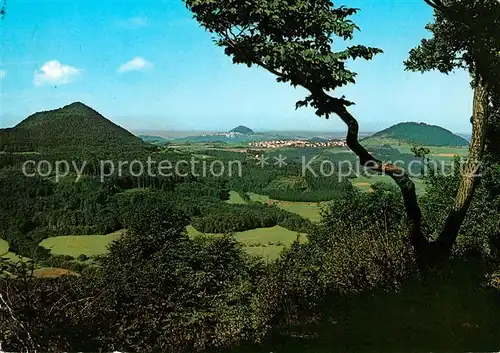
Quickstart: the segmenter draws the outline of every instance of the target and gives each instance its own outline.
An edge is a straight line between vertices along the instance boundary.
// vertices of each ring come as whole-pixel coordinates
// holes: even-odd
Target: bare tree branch
[[[29,344],[28,346],[23,339],[20,338],[14,326],[12,331],[13,331],[15,335],[19,342],[23,344],[27,352],[36,352],[36,345],[33,340],[29,331],[23,324],[20,320],[16,318],[14,312],[5,299],[2,293],[0,293],[0,309],[2,309],[2,303],[4,308],[8,311],[13,322],[21,328],[26,334]]]

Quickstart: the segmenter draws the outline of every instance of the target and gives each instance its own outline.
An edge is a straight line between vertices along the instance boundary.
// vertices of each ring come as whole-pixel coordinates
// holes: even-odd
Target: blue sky
[[[233,65],[222,49],[214,46],[208,33],[198,26],[180,0],[85,0],[9,0],[6,18],[0,22],[0,127],[13,126],[33,112],[52,109],[77,101],[90,105],[115,122],[131,130],[227,130],[241,123],[255,129],[341,131],[345,129],[342,123],[334,117],[326,121],[315,116],[312,110],[303,108],[295,112],[295,101],[303,97],[305,92],[276,82],[272,75],[260,69]],[[383,48],[384,53],[370,62],[356,61],[349,66],[359,73],[357,84],[346,88],[341,92],[357,104],[352,110],[359,120],[363,131],[375,131],[401,121],[421,121],[441,125],[456,132],[470,132],[471,94],[468,75],[463,71],[448,76],[435,72],[423,74],[404,71],[403,62],[409,51],[426,33],[424,25],[432,19],[432,13],[422,0],[344,0],[342,4],[361,8],[361,12],[353,18],[361,28],[354,41]]]

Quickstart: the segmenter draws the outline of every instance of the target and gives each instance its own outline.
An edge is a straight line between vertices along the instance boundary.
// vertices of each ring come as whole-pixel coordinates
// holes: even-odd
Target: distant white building
[[[347,145],[345,140],[331,140],[323,142],[317,142],[306,140],[273,140],[269,141],[250,142],[249,146],[253,147],[264,148],[277,148],[292,147],[296,148],[319,147],[346,147]]]

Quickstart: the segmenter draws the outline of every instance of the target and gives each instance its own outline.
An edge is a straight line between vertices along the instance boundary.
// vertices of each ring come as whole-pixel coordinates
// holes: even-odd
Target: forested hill
[[[120,150],[133,150],[148,146],[142,140],[104,117],[96,111],[80,102],[76,102],[55,110],[35,113],[21,122],[13,128],[0,130],[0,151],[17,152],[35,151],[39,152],[56,151],[75,151]]]
[[[373,139],[392,139],[407,143],[425,146],[467,146],[469,141],[455,134],[450,131],[439,126],[424,124],[426,123],[406,122],[397,124],[379,132],[378,132],[364,140],[366,141]]]
[[[244,134],[254,134],[254,131],[246,126],[240,125],[230,131],[230,132],[234,132]]]

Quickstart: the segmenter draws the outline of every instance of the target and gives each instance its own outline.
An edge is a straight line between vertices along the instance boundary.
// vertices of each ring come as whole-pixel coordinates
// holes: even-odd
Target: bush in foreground
[[[269,273],[261,282],[256,292],[253,303],[254,327],[258,337],[263,338],[271,329],[302,325],[312,321],[320,320],[325,307],[341,306],[348,298],[377,289],[396,291],[406,279],[414,274],[415,267],[414,258],[406,239],[406,233],[400,225],[404,224],[401,218],[405,216],[398,212],[397,203],[402,202],[392,190],[380,187],[370,194],[354,192],[351,198],[332,203],[324,215],[323,225],[310,234],[307,243],[301,244],[296,243],[275,263],[270,266]],[[350,212],[355,210],[360,217],[353,221],[348,228],[344,223]],[[371,207],[363,208],[369,202]]]
[[[11,350],[25,350],[26,338],[31,336],[32,346],[41,351],[161,351],[190,352],[231,346],[251,337],[251,300],[253,289],[253,281],[260,277],[263,264],[247,257],[236,241],[230,237],[189,239],[184,233],[186,219],[182,214],[167,208],[159,208],[138,214],[131,231],[110,246],[109,254],[99,260],[100,266],[97,270],[85,272],[78,277],[65,277],[48,280],[34,278],[26,271],[2,281],[2,293],[11,293],[15,298],[8,298],[13,315],[6,309],[2,310],[1,319],[4,349]]]

